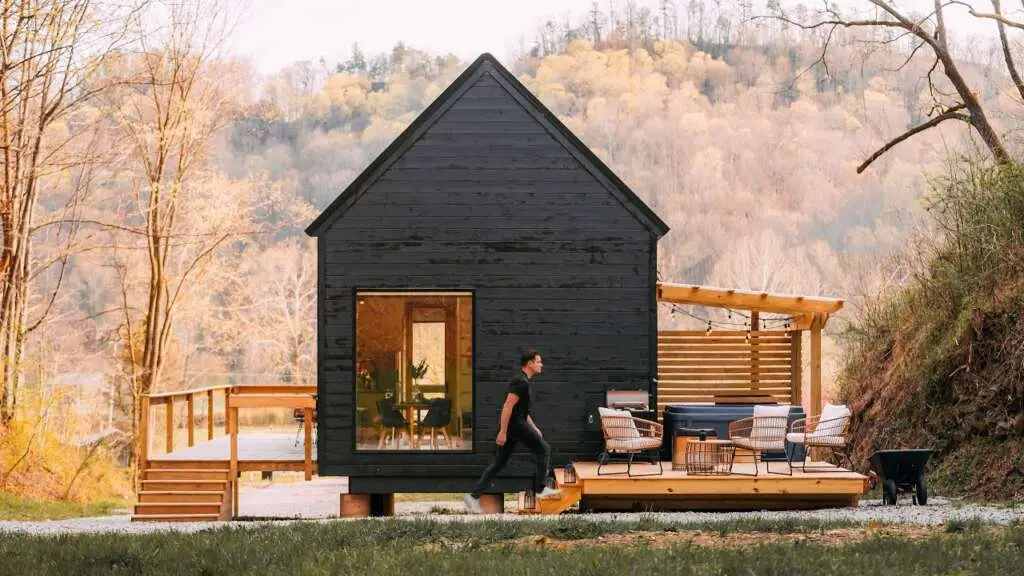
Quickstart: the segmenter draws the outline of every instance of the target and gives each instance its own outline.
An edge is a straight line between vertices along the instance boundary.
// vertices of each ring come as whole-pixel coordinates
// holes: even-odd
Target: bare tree
[[[314,372],[316,308],[316,254],[315,247],[294,237],[265,250],[259,259],[248,262],[245,273],[232,276],[237,284],[234,291],[240,295],[240,304],[231,308],[239,332],[247,334],[249,344],[259,347],[259,354],[263,363],[261,369],[279,374],[290,373],[292,382],[298,385],[306,384]]]
[[[930,119],[909,129],[887,142],[858,166],[857,172],[861,173],[873,162],[900,143],[948,120],[957,120],[968,124],[979,136],[997,163],[1011,163],[1012,159],[998,133],[987,116],[976,91],[968,83],[950,49],[945,10],[955,4],[967,7],[976,18],[991,18],[998,23],[1006,63],[1018,88],[1024,94],[1005,36],[1005,25],[1024,27],[1002,16],[998,0],[994,0],[995,14],[981,14],[964,2],[934,0],[934,11],[922,17],[913,17],[886,0],[867,0],[877,8],[877,16],[867,19],[846,18],[831,6],[818,13],[818,18],[813,21],[791,18],[780,8],[776,8],[776,14],[770,17],[807,30],[827,29],[827,36],[817,63],[827,67],[827,53],[837,28],[863,28],[875,30],[895,30],[900,33],[894,39],[913,38],[913,46],[907,59],[908,63],[923,47],[933,61],[926,76],[933,103]],[[954,90],[954,94],[946,94],[933,76],[940,65],[943,74]]]
[[[219,5],[196,1],[156,4],[165,16],[164,25],[157,31],[148,30],[142,13],[135,21],[141,48],[137,54],[126,54],[122,63],[125,82],[120,90],[110,92],[110,116],[125,144],[124,165],[129,172],[130,196],[125,203],[119,230],[127,239],[124,254],[114,256],[121,283],[123,321],[119,331],[125,343],[127,373],[132,394],[133,436],[137,429],[140,399],[160,382],[177,309],[187,297],[190,288],[223,244],[247,227],[244,203],[232,202],[231,183],[217,176],[211,163],[216,136],[233,116],[235,104],[228,65],[216,57],[228,30],[226,13]],[[136,302],[133,279],[137,264],[143,269],[141,296]],[[145,255],[144,264],[131,260],[131,253],[140,247]]]
[[[990,18],[996,21],[1003,56],[1008,72],[1024,102],[1024,84],[1018,71],[1012,54],[1006,32],[1006,26],[1011,26],[1020,29],[1024,29],[1024,23],[1012,21],[1006,18],[1002,14],[1000,0],[991,0],[995,14],[982,14],[970,9],[971,13],[976,17],[983,18]]]
[[[70,174],[80,162],[68,157],[69,137],[56,128],[77,108],[92,98],[103,87],[92,83],[100,59],[125,36],[111,20],[114,10],[91,0],[3,0],[0,4],[0,161],[0,232],[3,240],[0,249],[0,425],[5,425],[15,416],[26,336],[41,323],[53,304],[67,260],[66,254],[38,268],[32,251],[33,234],[38,230],[37,205],[47,177],[61,172],[73,178],[72,192],[63,196],[73,211],[88,183],[88,177]],[[33,276],[55,264],[59,266],[52,293],[35,319],[29,319],[30,282]],[[63,229],[69,243],[74,226]],[[106,8],[108,12],[100,15],[100,8]]]
[[[592,4],[591,10],[589,12],[589,30],[591,34],[593,44],[596,48],[601,45],[601,15],[598,3],[596,0]]]

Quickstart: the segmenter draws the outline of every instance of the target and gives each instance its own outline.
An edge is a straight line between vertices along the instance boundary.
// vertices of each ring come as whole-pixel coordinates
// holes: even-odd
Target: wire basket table
[[[734,456],[735,446],[728,440],[720,440],[712,439],[704,440],[692,439],[687,442],[686,456],[686,471],[688,475],[728,475],[731,471]]]

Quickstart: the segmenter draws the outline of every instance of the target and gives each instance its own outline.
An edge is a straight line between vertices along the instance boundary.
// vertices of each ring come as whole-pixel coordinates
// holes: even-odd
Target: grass
[[[437,521],[373,520],[222,529],[194,534],[179,533],[70,535],[55,537],[11,535],[0,538],[0,574],[224,574],[302,573],[323,574],[438,574],[486,571],[490,574],[603,574],[612,566],[617,574],[661,574],[670,566],[673,574],[843,575],[894,572],[904,575],[989,573],[996,574],[1019,573],[1018,559],[1024,552],[1024,526],[979,530],[972,526],[933,531],[922,539],[912,540],[881,533],[858,542],[831,545],[796,539],[760,543],[739,547],[700,546],[686,541],[655,547],[644,545],[584,545],[562,550],[539,544],[524,544],[524,538],[545,536],[558,541],[591,539],[612,534],[704,530],[711,539],[741,532],[806,535],[855,525],[835,522],[742,520],[723,524],[674,524],[643,517],[633,523],[606,523],[574,518],[551,521],[483,521],[470,523]]]
[[[110,515],[122,509],[128,508],[129,504],[124,501],[110,500],[83,504],[74,502],[37,500],[6,493],[0,493],[0,520],[19,520],[34,521]]]

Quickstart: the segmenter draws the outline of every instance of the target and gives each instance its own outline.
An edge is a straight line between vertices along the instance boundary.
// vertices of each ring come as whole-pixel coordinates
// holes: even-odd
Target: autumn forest
[[[466,60],[398,44],[388,53],[370,54],[351,44],[346,61],[299,61],[268,76],[222,47],[233,26],[231,9],[208,2],[118,4],[86,0],[7,0],[0,3],[0,144],[3,148],[0,196],[1,396],[0,489],[23,489],[41,496],[72,496],[74,483],[101,480],[71,460],[43,473],[32,445],[53,445],[113,427],[132,437],[142,394],[228,383],[316,383],[316,242],[302,231],[465,67]],[[1023,93],[1010,56],[1020,51],[1019,25],[992,26],[983,42],[942,35],[934,46],[907,28],[850,24],[837,12],[773,4],[761,12],[745,2],[602,0],[570,21],[550,14],[515,54],[494,54],[672,227],[659,246],[659,276],[679,282],[845,297],[849,305],[825,335],[826,375],[838,370],[842,330],[864,302],[905,283],[913,267],[906,247],[928,242],[934,223],[927,215],[932,187],[961,159],[996,159],[1019,151]],[[872,158],[887,143],[943,114],[954,122],[936,122]],[[663,322],[699,325],[703,320],[665,311]],[[995,17],[988,4],[973,15],[964,10],[956,18]],[[694,316],[726,324],[732,319],[693,309]],[[998,133],[998,148],[984,132]]]

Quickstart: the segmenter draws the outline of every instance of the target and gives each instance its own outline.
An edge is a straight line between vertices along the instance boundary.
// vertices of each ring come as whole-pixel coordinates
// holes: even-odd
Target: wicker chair
[[[851,417],[851,411],[846,405],[840,405],[826,404],[820,415],[794,421],[790,431],[786,436],[786,440],[793,445],[802,445],[806,449],[815,448],[828,449],[838,460],[845,459],[848,469],[852,469],[852,461],[847,450],[848,444],[846,436]],[[838,471],[833,466],[814,466],[810,467],[806,466],[807,452],[805,449],[805,457],[801,465],[801,471]]]
[[[776,406],[755,405],[752,417],[730,422],[729,427],[729,438],[737,450],[750,451],[754,466],[754,476],[758,475],[759,463],[764,461],[767,473],[773,473],[770,468],[770,462],[762,459],[764,451],[786,452],[786,436],[788,424],[789,405]],[[784,461],[788,472],[773,472],[777,474],[793,475],[788,456]],[[731,469],[733,473],[744,474],[736,471]]]
[[[597,474],[602,475],[622,474],[622,472],[602,472],[601,468],[607,464],[614,457],[625,457],[627,461],[626,475],[630,477],[662,475],[663,471],[660,455],[662,443],[663,426],[659,423],[634,417],[628,411],[599,407],[599,413],[601,426],[604,437],[604,450],[599,457]],[[658,465],[658,473],[632,474],[631,467],[636,455],[646,456],[651,463]]]

